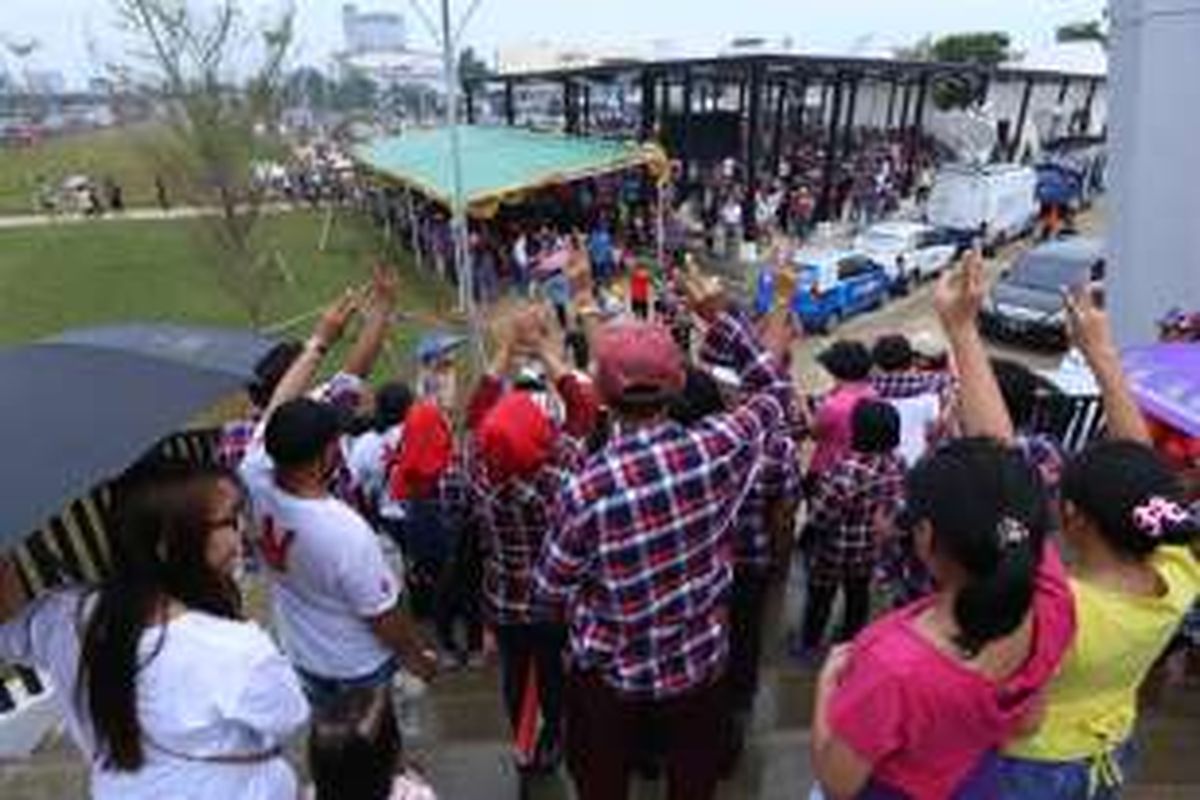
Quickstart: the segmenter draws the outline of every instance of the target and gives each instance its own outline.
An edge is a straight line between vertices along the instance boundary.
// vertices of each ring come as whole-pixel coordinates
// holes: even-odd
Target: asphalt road
[[[857,339],[869,345],[880,335],[902,333],[910,337],[926,332],[940,341],[944,340],[932,303],[935,281],[916,287],[908,296],[894,299],[879,310],[858,316],[845,322],[830,336],[815,335],[802,342],[795,351],[795,371],[802,386],[807,390],[819,390],[828,384],[828,377],[816,362],[816,356],[835,339]],[[1057,367],[1062,354],[1050,354],[1018,347],[989,343],[989,348],[995,355],[1018,361],[1035,370],[1051,370]],[[989,274],[993,279],[1034,243],[1029,240],[1022,240],[1002,249],[988,264]],[[1097,206],[1078,218],[1079,231],[1085,235],[1102,235],[1104,226],[1104,209]]]

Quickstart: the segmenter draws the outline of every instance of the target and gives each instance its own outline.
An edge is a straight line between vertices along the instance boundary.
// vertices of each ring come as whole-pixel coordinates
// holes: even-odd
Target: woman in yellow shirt
[[[1046,689],[1044,719],[1035,733],[1008,746],[1002,768],[1003,797],[1045,800],[1107,800],[1118,797],[1132,762],[1138,688],[1173,637],[1200,592],[1200,566],[1195,545],[1200,527],[1184,506],[1182,487],[1175,475],[1150,447],[1145,424],[1127,389],[1104,315],[1087,297],[1077,296],[1069,306],[1076,339],[1101,385],[1112,441],[1095,444],[1069,464],[1062,481],[1062,527],[1064,539],[1074,556],[1071,582],[1076,606],[1077,634],[1058,675]]]

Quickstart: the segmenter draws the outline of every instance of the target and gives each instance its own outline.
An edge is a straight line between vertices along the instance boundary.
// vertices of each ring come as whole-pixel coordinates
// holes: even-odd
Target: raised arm
[[[0,555],[0,624],[7,622],[17,616],[25,607],[29,601],[29,597],[24,585],[21,580],[16,562],[11,555]]]
[[[943,275],[935,292],[935,308],[949,342],[953,358],[959,373],[960,414],[963,433],[969,436],[987,436],[1010,444],[1015,437],[1014,428],[978,329],[978,317],[986,291],[982,256],[975,250],[965,256],[961,265]]]
[[[365,379],[369,376],[378,358],[390,327],[392,314],[396,303],[397,282],[395,269],[379,263],[374,270],[371,293],[362,328],[342,367],[342,372]]]
[[[1150,445],[1151,438],[1145,418],[1136,404],[1125,377],[1118,350],[1112,338],[1108,316],[1096,303],[1094,293],[1090,288],[1083,288],[1067,294],[1065,298],[1068,324],[1072,339],[1085,358],[1095,377],[1101,391],[1109,437],[1132,440]]]
[[[263,418],[268,419],[279,406],[304,394],[308,389],[324,356],[332,345],[339,340],[356,305],[355,294],[349,290],[324,311],[302,351],[278,383]]]

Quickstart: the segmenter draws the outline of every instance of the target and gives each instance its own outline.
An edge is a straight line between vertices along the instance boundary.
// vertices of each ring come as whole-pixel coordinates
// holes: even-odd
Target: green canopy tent
[[[517,202],[531,190],[646,166],[656,178],[664,177],[667,167],[666,156],[658,146],[531,131],[506,127],[463,126],[459,126],[464,199],[471,217],[491,218],[502,202]],[[454,194],[451,155],[451,135],[448,127],[411,131],[400,136],[378,139],[354,150],[352,155],[362,168],[384,180],[402,184],[450,208]]]
[[[407,188],[410,220],[416,228],[411,195],[418,193],[454,211],[457,202],[466,216],[484,220],[494,217],[503,203],[520,203],[529,193],[548,187],[645,167],[659,185],[658,255],[661,263],[663,250],[662,183],[670,171],[666,155],[658,145],[598,139],[504,127],[460,125],[456,129],[445,127],[410,131],[400,136],[378,139],[351,151],[361,170],[385,183],[399,184]],[[467,313],[476,357],[483,363],[482,339],[469,279],[460,283],[461,307]],[[457,146],[461,194],[456,196],[454,152]],[[465,223],[455,248],[465,257]],[[413,250],[419,264],[421,256],[414,234]]]

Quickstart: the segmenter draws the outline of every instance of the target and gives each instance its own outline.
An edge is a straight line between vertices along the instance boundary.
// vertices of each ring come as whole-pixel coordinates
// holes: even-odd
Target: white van
[[[1038,211],[1036,198],[1037,176],[1035,169],[1011,164],[982,165],[947,165],[938,171],[926,210],[927,221],[935,227],[956,235],[965,246],[985,229],[984,246],[992,247],[1029,233],[1034,227]]]

